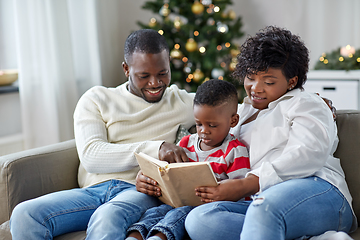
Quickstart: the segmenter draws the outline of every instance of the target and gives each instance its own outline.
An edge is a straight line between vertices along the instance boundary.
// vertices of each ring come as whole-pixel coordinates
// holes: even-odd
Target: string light
[[[228,41],[226,44],[225,42],[225,47],[229,48],[231,45]]]
[[[194,31],[194,36],[199,36],[199,32],[198,31]]]
[[[202,46],[202,47],[199,48],[199,51],[200,53],[204,53],[206,50],[206,48]]]
[[[218,45],[217,48],[218,51],[222,50],[222,46],[220,45]]]
[[[174,47],[175,49],[179,49],[180,47],[180,45],[179,44],[175,44]]]
[[[165,34],[164,33],[164,31],[160,29],[159,31],[158,29],[158,33],[161,35]]]
[[[220,7],[219,6],[215,6],[214,8],[214,12],[219,12],[220,11]]]
[[[339,57],[339,61],[341,62],[345,60],[344,59],[343,57]]]

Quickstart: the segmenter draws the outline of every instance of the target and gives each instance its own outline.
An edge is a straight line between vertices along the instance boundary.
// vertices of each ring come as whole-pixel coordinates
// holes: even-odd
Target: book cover
[[[161,161],[143,153],[135,153],[138,162],[143,174],[157,181],[162,193],[162,196],[158,198],[163,202],[174,207],[189,206],[197,206],[203,203],[198,196],[195,195],[195,188],[202,186],[217,186],[217,181],[210,165],[208,162],[197,162],[175,163],[169,163],[165,161]]]

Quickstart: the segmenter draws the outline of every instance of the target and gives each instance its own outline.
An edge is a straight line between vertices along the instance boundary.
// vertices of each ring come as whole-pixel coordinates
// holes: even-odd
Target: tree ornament
[[[204,78],[204,73],[198,68],[194,71],[193,76],[193,80],[196,82],[198,82]]]
[[[210,18],[207,20],[207,24],[210,25],[214,25],[215,24],[215,20],[212,18]]]
[[[229,65],[229,69],[230,71],[234,71],[238,62],[236,57],[233,57],[230,64]]]
[[[197,44],[193,38],[189,38],[187,41],[186,45],[185,46],[186,50],[189,52],[193,52],[197,50]]]
[[[178,31],[180,29],[183,24],[180,18],[181,17],[176,17],[174,21],[174,26]]]
[[[197,15],[201,15],[199,14],[203,13],[204,9],[204,5],[198,1],[195,1],[191,8],[192,12]]]
[[[228,31],[228,26],[225,24],[221,22],[218,22],[217,25],[217,31],[221,33],[227,33]]]
[[[212,79],[213,78],[218,79],[220,77],[224,75],[224,70],[219,68],[214,68],[211,72]]]
[[[211,3],[212,5],[212,0],[203,0],[200,2],[204,5],[209,6]]]
[[[177,59],[181,59],[183,57],[183,53],[178,49],[173,49],[172,51],[171,49],[170,55],[172,58]]]
[[[150,28],[151,27],[155,27],[157,23],[157,22],[156,18],[151,18],[148,24]]]
[[[228,17],[232,20],[234,20],[236,18],[236,14],[234,10],[230,9],[232,10],[229,10],[228,15]]]
[[[230,53],[232,57],[236,57],[240,54],[240,50],[238,49],[232,49],[231,48]]]
[[[159,12],[159,14],[165,17],[167,17],[170,13],[170,11],[169,6],[166,2],[161,8]]]

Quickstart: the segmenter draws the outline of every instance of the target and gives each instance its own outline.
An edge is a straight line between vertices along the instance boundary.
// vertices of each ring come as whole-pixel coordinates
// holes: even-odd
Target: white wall
[[[351,45],[358,49],[360,48],[360,1],[356,0],[291,0],[293,1],[285,0],[234,0],[234,9],[243,19],[244,26],[243,29],[246,33],[252,35],[267,25],[275,25],[286,28],[299,35],[303,39],[310,51],[310,67],[312,68],[323,52],[329,52],[341,46]]]

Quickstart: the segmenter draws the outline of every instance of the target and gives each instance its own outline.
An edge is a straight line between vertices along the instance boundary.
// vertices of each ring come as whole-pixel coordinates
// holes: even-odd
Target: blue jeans
[[[157,232],[161,232],[166,236],[168,240],[182,240],[185,235],[185,229],[184,225],[185,219],[187,215],[194,207],[190,206],[186,206],[177,208],[174,208],[166,204],[161,205],[147,210],[138,222],[134,224],[128,229],[128,234],[132,231],[138,231],[142,235],[143,239],[146,239],[153,235]]]
[[[349,232],[352,224],[353,217],[351,208],[347,201],[338,189],[323,179],[316,177],[309,177],[302,179],[297,179],[289,180],[273,186],[259,194],[253,201],[225,202],[216,202],[199,206],[191,211],[188,215],[185,221],[185,227],[191,239],[196,240],[206,239],[210,240],[215,239],[222,239],[225,235],[227,240],[237,239],[248,240],[271,240],[294,239],[306,236],[312,236],[319,235],[329,230]]]
[[[139,220],[141,216],[147,209],[158,205],[161,203],[158,199],[139,192],[136,189],[134,185],[118,180],[111,180],[97,185],[86,188],[81,188],[56,192],[45,195],[38,198],[26,201],[17,205],[13,211],[10,221],[10,228],[13,240],[36,239],[53,239],[53,237],[70,232],[87,230],[87,239],[93,240],[106,239],[125,239],[127,228],[131,225]]]

